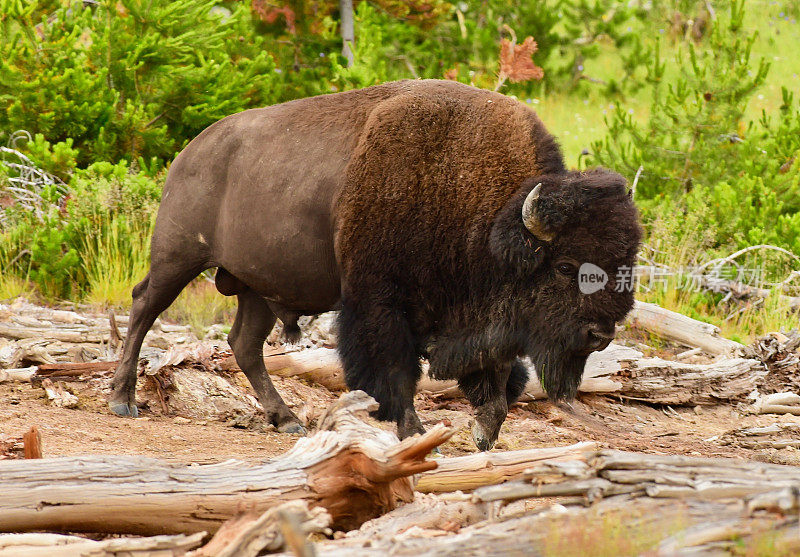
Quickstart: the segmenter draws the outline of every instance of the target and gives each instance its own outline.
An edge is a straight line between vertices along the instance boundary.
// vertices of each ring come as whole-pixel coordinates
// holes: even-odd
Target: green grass
[[[86,237],[81,255],[86,262],[85,270],[88,286],[84,299],[89,304],[102,307],[126,308],[130,306],[132,288],[143,279],[149,268],[150,241],[154,219],[146,220],[127,225],[125,220],[113,219],[103,228]]]

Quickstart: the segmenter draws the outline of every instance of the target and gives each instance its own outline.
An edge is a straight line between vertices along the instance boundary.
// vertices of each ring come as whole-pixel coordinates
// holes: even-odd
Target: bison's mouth
[[[549,399],[553,401],[563,400],[568,401],[575,399],[581,381],[587,359],[589,353],[552,350],[545,350],[531,355],[538,378]]]

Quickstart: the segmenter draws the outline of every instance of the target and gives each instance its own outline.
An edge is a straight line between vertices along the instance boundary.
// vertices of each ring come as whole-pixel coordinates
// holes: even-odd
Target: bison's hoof
[[[476,423],[472,426],[472,433],[473,439],[477,447],[481,451],[488,451],[492,449],[495,443],[496,439],[490,439],[485,433],[482,427]]]
[[[300,423],[296,422],[286,422],[277,428],[279,432],[283,433],[304,435],[308,434],[306,430]]]
[[[115,414],[119,416],[137,418],[139,413],[136,404],[128,403],[118,403],[110,402],[109,405],[110,410]]]

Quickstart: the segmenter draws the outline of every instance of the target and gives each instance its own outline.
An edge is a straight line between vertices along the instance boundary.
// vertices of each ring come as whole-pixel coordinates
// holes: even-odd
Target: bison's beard
[[[587,355],[569,351],[551,350],[538,350],[531,354],[531,359],[534,364],[538,378],[549,399],[553,401],[565,400],[569,401],[575,398],[581,381],[587,359]]]

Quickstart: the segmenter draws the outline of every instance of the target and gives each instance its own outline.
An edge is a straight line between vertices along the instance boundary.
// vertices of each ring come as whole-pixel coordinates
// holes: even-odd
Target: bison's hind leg
[[[135,390],[137,378],[137,366],[140,349],[146,334],[160,313],[172,303],[184,287],[202,271],[203,267],[199,264],[195,266],[188,265],[168,267],[153,267],[141,283],[135,286],[132,292],[132,303],[128,328],[122,357],[116,369],[112,382],[112,391],[109,401],[109,407],[116,415],[138,417],[138,409],[135,403]]]
[[[278,428],[280,432],[305,434],[305,430],[294,413],[290,410],[276,390],[267,372],[263,359],[263,346],[266,338],[275,324],[276,316],[265,299],[251,289],[247,288],[237,295],[238,301],[237,315],[228,337],[228,341],[234,353],[235,359],[253,387],[264,410],[267,420]]]
[[[339,353],[344,365],[346,383],[351,390],[361,389],[377,400],[380,406],[375,416],[380,420],[397,422],[398,436],[402,439],[424,431],[413,405],[416,386],[421,374],[420,364],[410,327],[402,311],[391,307],[362,304],[343,298],[339,319]]]

